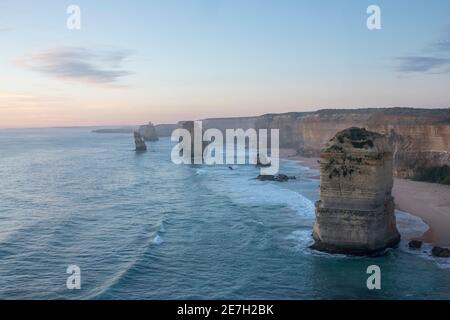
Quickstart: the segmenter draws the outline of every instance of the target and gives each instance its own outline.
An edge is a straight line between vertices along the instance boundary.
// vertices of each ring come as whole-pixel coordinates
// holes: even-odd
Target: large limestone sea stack
[[[190,133],[191,139],[191,145],[190,156],[192,163],[203,163],[203,153],[205,149],[208,145],[208,142],[204,141],[203,142],[203,137],[204,131],[202,127],[199,122],[193,121],[182,121],[184,122],[180,122],[180,124],[181,128],[186,130]],[[195,153],[195,143],[196,139],[200,138],[195,136],[200,135],[201,146],[201,150],[198,150],[198,154]]]
[[[392,172],[393,168],[392,149],[387,139],[383,135],[358,128],[351,128],[340,132],[333,137],[322,152],[320,160],[321,181],[320,188],[320,199],[316,204],[316,222],[314,228],[313,235],[315,242],[313,248],[327,252],[360,255],[376,254],[387,248],[394,247],[400,242],[400,235],[397,230],[396,224],[394,199],[391,195],[393,180]]]

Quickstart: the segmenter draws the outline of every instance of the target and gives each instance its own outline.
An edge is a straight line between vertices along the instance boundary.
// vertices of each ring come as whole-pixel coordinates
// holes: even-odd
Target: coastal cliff
[[[393,148],[394,176],[401,178],[417,179],[423,181],[449,183],[450,161],[450,109],[377,108],[368,109],[331,109],[312,112],[297,112],[281,114],[270,114],[252,117],[220,118],[211,118],[202,120],[203,130],[215,128],[225,132],[226,129],[279,129],[280,139],[280,148],[291,149],[290,153],[308,157],[318,157],[322,149],[336,133],[350,127],[358,127],[386,135]],[[138,130],[146,141],[154,141],[161,137],[169,137],[175,129],[181,127],[186,122],[182,121],[176,124],[147,125],[141,126]],[[134,128],[99,129],[94,132],[107,133],[113,132],[124,133],[134,132]]]
[[[360,127],[375,132],[386,135],[393,148],[394,176],[405,178],[415,178],[428,168],[450,166],[450,109],[379,108],[375,109],[323,110],[312,112],[289,113],[283,114],[270,114],[257,117],[210,119],[205,120],[205,128],[217,126],[217,129],[232,128],[280,129],[280,148],[286,148],[295,149],[298,155],[316,157],[320,155],[320,151],[336,133],[350,127]]]
[[[159,139],[155,126],[150,122],[146,125],[143,125],[139,127],[138,131],[139,133],[145,141],[158,141]]]
[[[400,237],[396,227],[396,219],[394,213],[395,204],[391,192],[393,185],[392,162],[392,148],[385,136],[359,128],[351,128],[340,132],[327,144],[320,157],[320,200],[316,202],[316,221],[313,232],[315,243],[313,248],[318,250],[335,253],[356,254],[373,254],[398,244]]]

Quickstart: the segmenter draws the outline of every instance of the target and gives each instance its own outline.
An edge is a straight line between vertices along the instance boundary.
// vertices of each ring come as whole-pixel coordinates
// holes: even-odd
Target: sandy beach
[[[280,149],[280,158],[297,161],[298,162],[303,166],[310,167],[308,168],[315,169],[319,169],[319,162],[318,164],[319,159],[315,157],[305,157],[297,155],[296,154],[296,150],[292,149]]]
[[[448,186],[430,183],[420,182],[402,179],[394,179],[393,195],[395,198],[396,206],[399,210],[410,213],[421,218],[426,223],[430,226],[430,230],[423,235],[422,240],[435,244],[445,246],[450,245],[450,187]]]
[[[431,228],[419,239],[437,245],[446,246],[450,246],[450,186],[394,178],[394,185],[392,193],[395,199],[397,209],[409,213],[422,219]],[[318,169],[318,158],[309,158],[293,155],[291,150],[283,150],[280,154],[286,159],[298,161],[301,165],[306,166],[312,169]]]

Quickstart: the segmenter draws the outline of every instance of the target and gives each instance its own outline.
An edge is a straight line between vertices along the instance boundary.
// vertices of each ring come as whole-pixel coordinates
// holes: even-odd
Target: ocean
[[[235,166],[233,171],[226,166],[182,166],[173,164],[170,159],[172,143],[168,137],[148,144],[149,152],[135,154],[132,135],[92,133],[88,128],[61,129],[20,129],[0,130],[0,299],[450,299],[450,261],[430,257],[428,245],[422,251],[410,251],[407,247],[408,239],[421,234],[428,228],[421,220],[406,213],[397,212],[398,225],[403,237],[399,248],[390,250],[382,257],[371,258],[324,254],[310,250],[312,226],[314,222],[314,202],[318,196],[319,181],[310,178],[318,173],[291,161],[282,160],[280,172],[298,177],[285,183],[259,181],[254,179],[260,172],[255,166]],[[68,265],[80,266],[81,274],[81,290],[69,290],[66,286]],[[370,264],[381,267],[381,290],[368,290],[366,284]]]

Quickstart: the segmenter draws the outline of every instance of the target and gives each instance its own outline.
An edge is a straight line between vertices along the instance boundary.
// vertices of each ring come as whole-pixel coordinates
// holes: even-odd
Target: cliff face
[[[349,127],[360,127],[386,135],[393,147],[394,167],[394,175],[412,179],[421,168],[436,166],[450,165],[450,109],[431,110],[416,109],[393,108],[389,109],[330,110],[325,110],[309,113],[295,113],[275,115],[266,115],[259,118],[255,123],[257,128],[276,128],[280,130],[280,147],[285,148],[295,148],[299,154],[309,156],[318,156],[321,150],[336,133]]]
[[[174,130],[175,130],[180,127],[179,126],[178,124],[157,124],[159,125],[155,125],[155,127],[156,133],[158,137],[171,137],[172,134]]]
[[[208,144],[207,142],[200,140],[201,144],[197,146],[202,149],[196,150],[195,144],[196,138],[196,133],[200,134],[202,139],[204,133],[204,129],[198,125],[195,121],[184,121],[179,123],[179,124],[181,128],[186,130],[190,133],[191,139],[191,145],[190,156],[192,163],[197,164],[202,164],[203,162],[203,153]]]
[[[316,221],[313,234],[315,241],[314,248],[322,251],[355,254],[371,254],[396,245],[400,241],[400,236],[397,230],[394,212],[395,205],[391,193],[393,183],[392,170],[393,166],[392,157],[392,148],[385,136],[358,128],[351,128],[340,132],[329,142],[321,154],[320,163],[321,176],[320,199],[316,204]]]
[[[139,133],[145,141],[158,141],[159,139],[155,126],[150,122],[149,124],[140,126],[138,130]]]
[[[245,130],[250,128],[261,129],[279,129],[281,148],[295,149],[299,155],[316,157],[320,155],[321,150],[336,133],[350,127],[360,127],[375,132],[386,135],[393,148],[394,176],[413,179],[423,168],[450,166],[450,109],[383,108],[385,109],[372,109],[340,110],[334,109],[309,112],[278,114],[270,114],[257,117],[225,118],[207,119],[203,120],[203,129],[215,128],[221,130],[241,128]],[[170,130],[180,125],[170,125]]]
[[[206,130],[212,128],[220,130],[224,132],[227,129],[233,129],[238,128],[246,130],[251,128],[255,128],[255,123],[258,117],[243,117],[241,118],[218,118],[208,119],[202,120],[203,129]]]

